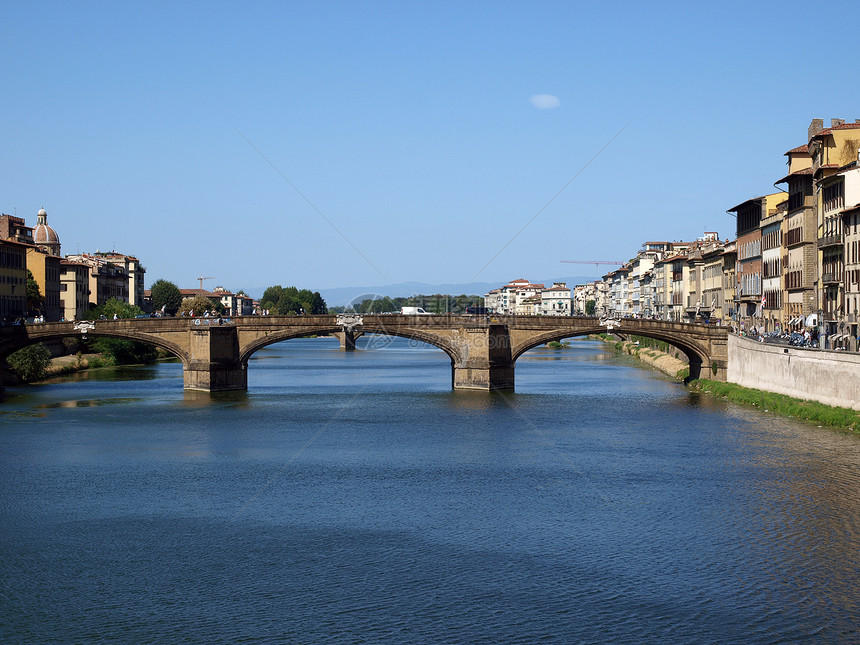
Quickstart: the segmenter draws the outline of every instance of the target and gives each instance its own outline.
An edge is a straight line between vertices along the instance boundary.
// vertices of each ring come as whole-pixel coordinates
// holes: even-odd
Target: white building
[[[490,292],[484,295],[485,307],[492,312],[505,315],[512,314],[529,315],[533,309],[533,302],[525,303],[527,299],[540,294],[544,287],[544,284],[533,284],[527,279],[518,279],[510,282],[499,289]]]
[[[573,315],[587,315],[588,309],[588,302],[591,301],[595,302],[594,314],[597,315],[601,313],[600,304],[600,299],[598,291],[598,285],[603,284],[599,282],[575,285],[572,296],[573,304]]]
[[[551,288],[546,288],[541,291],[540,315],[569,316],[572,314],[572,306],[571,291],[564,282],[554,282]]]

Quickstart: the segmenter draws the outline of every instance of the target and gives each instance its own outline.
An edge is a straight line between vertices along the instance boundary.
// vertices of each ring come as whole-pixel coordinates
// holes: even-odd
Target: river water
[[[858,643],[860,635],[860,439],[695,395],[591,341],[574,341],[570,350],[535,349],[517,360],[517,393],[451,392],[449,358],[435,348],[401,339],[362,338],[374,348],[343,354],[333,339],[300,339],[258,351],[249,366],[249,391],[213,395],[183,392],[180,364],[90,372],[37,387],[10,388],[0,406],[0,638],[5,642],[578,643]]]

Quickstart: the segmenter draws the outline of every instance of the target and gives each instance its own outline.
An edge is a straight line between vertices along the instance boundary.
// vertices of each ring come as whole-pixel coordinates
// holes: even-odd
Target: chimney
[[[809,127],[808,132],[808,140],[810,140],[822,130],[823,130],[823,119],[813,119]]]
[[[832,118],[831,121],[831,126],[829,127],[834,128],[842,125],[846,122],[845,121],[844,119]]]

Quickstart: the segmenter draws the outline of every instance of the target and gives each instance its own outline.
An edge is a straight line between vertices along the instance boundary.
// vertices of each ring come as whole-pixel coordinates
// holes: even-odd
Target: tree
[[[320,292],[314,292],[312,302],[310,313],[316,315],[323,315],[328,313],[328,309],[325,300],[321,296]]]
[[[596,300],[587,300],[585,304],[585,312],[587,316],[592,316],[595,314],[596,306]]]
[[[32,382],[40,379],[45,376],[46,369],[50,362],[51,357],[50,352],[43,344],[39,343],[22,348],[8,356],[7,360],[9,364],[21,380],[25,382]]]
[[[110,362],[117,365],[130,364],[153,363],[157,358],[157,352],[154,347],[145,343],[130,340],[111,338],[99,338],[86,342],[92,351],[103,355]],[[103,316],[110,321],[115,318],[122,319],[131,319],[144,314],[143,310],[139,307],[115,298],[111,298],[102,305],[89,310],[86,317],[91,320],[98,320]]]
[[[198,294],[192,297],[184,299],[179,308],[179,313],[183,315],[189,315],[192,311],[196,317],[202,315],[207,311],[211,313],[214,312],[219,313],[219,306],[222,313],[223,311],[223,305],[219,302],[217,303],[201,294]]]
[[[295,297],[290,295],[288,291],[284,290],[278,300],[270,310],[277,314],[286,315],[299,313],[301,309],[301,305]]]
[[[99,338],[89,342],[92,350],[106,357],[108,361],[116,365],[145,364],[156,362],[158,356],[156,348],[150,345],[136,341],[113,338]]]
[[[272,309],[279,300],[283,292],[283,287],[279,285],[275,285],[266,289],[263,294],[261,300],[261,306],[265,309]]]
[[[325,301],[318,292],[312,292],[307,289],[300,290],[293,286],[284,288],[280,284],[268,288],[264,291],[261,301],[261,307],[275,314],[286,315],[303,313],[308,314],[324,314],[328,311]]]
[[[38,283],[29,269],[27,271],[27,310],[32,316],[42,308],[42,297]]]
[[[169,315],[175,315],[181,306],[182,300],[182,296],[178,287],[173,283],[167,280],[159,279],[151,286],[151,294],[154,311],[160,311],[163,307],[165,313]]]
[[[129,304],[130,303],[115,298],[111,298],[103,304],[89,310],[86,315],[86,319],[96,320],[103,316],[108,319],[113,319],[114,317],[127,319],[136,317],[144,314],[143,310],[138,306]]]

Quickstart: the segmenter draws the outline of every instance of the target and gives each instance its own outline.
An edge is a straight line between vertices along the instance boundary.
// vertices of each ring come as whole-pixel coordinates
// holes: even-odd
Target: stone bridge
[[[163,348],[182,360],[185,389],[211,391],[247,389],[247,368],[249,358],[262,347],[288,339],[324,334],[338,335],[345,349],[354,349],[354,339],[360,334],[378,334],[404,337],[425,342],[442,349],[451,359],[453,389],[512,389],[514,385],[514,368],[517,358],[530,349],[554,340],[607,332],[621,336],[638,335],[659,339],[680,349],[689,359],[691,380],[700,376],[725,381],[727,365],[727,332],[725,328],[694,324],[635,319],[606,320],[590,317],[431,315],[368,314],[362,315],[278,316],[248,316],[234,318],[222,325],[215,318],[158,318],[16,325],[0,328],[0,359],[29,344],[80,335],[136,340]]]

